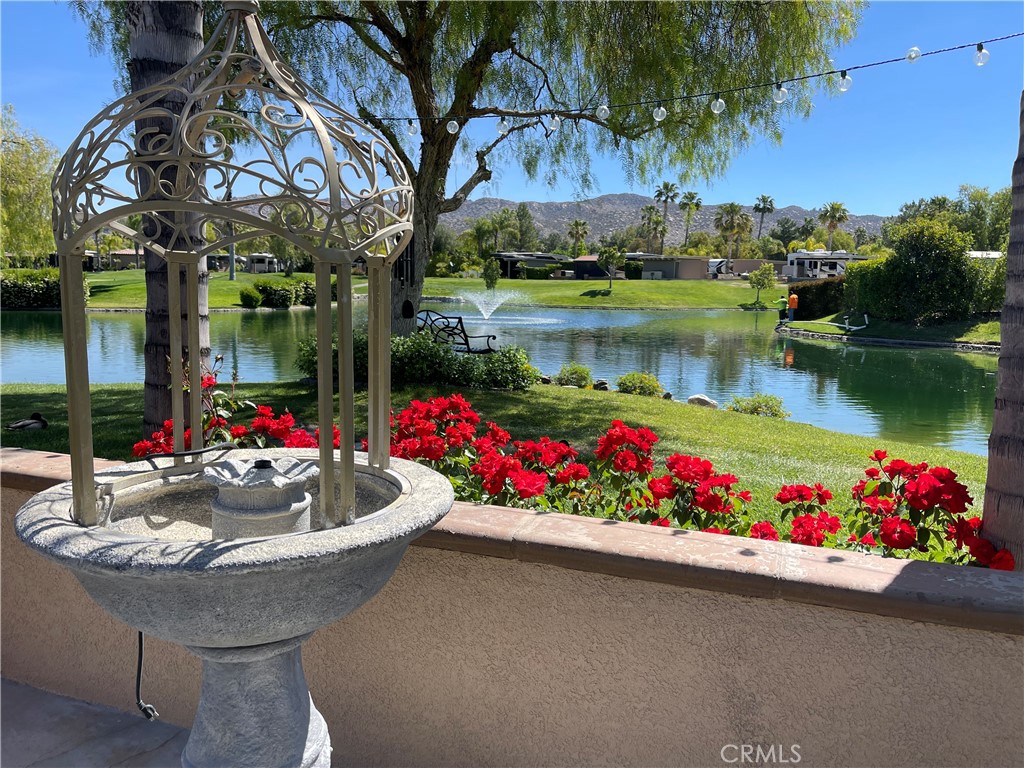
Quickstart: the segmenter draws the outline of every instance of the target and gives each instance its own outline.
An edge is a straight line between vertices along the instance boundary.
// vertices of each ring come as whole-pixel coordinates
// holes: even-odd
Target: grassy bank
[[[797,321],[790,324],[791,328],[829,335],[847,335],[853,337],[867,337],[898,340],[995,345],[1000,343],[1000,320],[987,317],[970,319],[931,326],[917,326],[910,324],[871,319],[868,327],[857,331],[847,331],[838,327],[820,324],[824,322],[843,323],[846,312],[816,319],[819,322],[805,322]],[[857,325],[863,322],[863,318],[850,316],[850,324]]]
[[[570,280],[528,281],[524,280],[501,280],[497,290],[519,293],[516,302],[544,306],[608,308],[733,308],[753,300],[754,292],[745,281],[735,280],[615,281],[609,292],[607,280],[574,281]],[[88,307],[98,309],[144,309],[146,300],[145,275],[143,270],[125,270],[88,274],[91,293]],[[283,274],[253,274],[238,272],[233,283],[226,272],[214,272],[209,274],[209,304],[211,309],[240,308],[239,289],[261,279],[274,281],[286,279]],[[482,279],[428,278],[424,286],[424,296],[452,297],[486,290]],[[366,279],[355,277],[354,294],[366,294]],[[299,277],[314,279],[312,274],[296,273]]]
[[[655,456],[659,460],[672,453],[699,455],[711,460],[720,471],[732,472],[740,478],[740,486],[754,493],[754,511],[760,517],[774,519],[779,506],[771,499],[782,483],[823,483],[834,491],[842,507],[849,500],[849,489],[861,476],[871,450],[884,447],[891,456],[949,466],[968,484],[980,510],[987,462],[984,457],[928,446],[841,434],[802,424],[707,409],[676,402],[612,393],[538,386],[524,393],[463,390],[483,419],[496,422],[511,432],[514,439],[536,439],[544,435],[567,440],[588,459],[614,417],[634,426],[650,426],[660,437]],[[45,385],[7,385],[0,388],[6,422],[39,411],[50,420],[51,427],[43,432],[3,432],[3,445],[61,452],[68,452],[65,388]],[[128,459],[132,444],[141,437],[142,385],[105,385],[94,390],[94,440],[97,455],[115,459]],[[288,407],[300,423],[312,422],[316,416],[315,392],[297,383],[245,385],[238,394],[259,404],[270,404],[278,413]],[[393,402],[397,412],[412,399],[450,393],[450,389],[416,388],[394,391]],[[365,393],[357,393],[356,434],[365,435]]]
[[[610,290],[606,280],[500,280],[497,287],[499,291],[515,293],[519,296],[511,302],[543,306],[601,308],[642,308],[665,309],[692,308],[737,308],[742,303],[752,302],[756,293],[746,281],[738,280],[615,280]],[[483,279],[439,278],[426,278],[423,295],[451,297],[485,290]]]

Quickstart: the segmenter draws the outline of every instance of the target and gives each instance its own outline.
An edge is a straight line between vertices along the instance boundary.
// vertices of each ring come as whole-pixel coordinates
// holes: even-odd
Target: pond
[[[554,375],[564,362],[575,361],[590,367],[596,378],[605,378],[614,386],[616,377],[631,371],[651,372],[677,400],[702,392],[725,406],[732,397],[764,392],[781,396],[793,420],[843,432],[938,445],[984,455],[991,426],[997,360],[994,355],[960,353],[941,349],[898,349],[785,338],[774,335],[775,314],[732,311],[627,311],[531,308],[503,305],[487,320],[469,305],[423,304],[446,314],[463,314],[469,334],[495,333],[499,344],[518,344],[526,350],[536,368]],[[313,311],[213,313],[211,323],[212,348],[225,357],[225,373],[236,367],[242,380],[250,382],[292,380],[299,375],[294,366],[297,341],[314,332]],[[64,383],[64,366],[59,314],[4,312],[0,354],[0,382]],[[144,317],[143,313],[90,313],[88,337],[91,379],[98,383],[143,381]],[[356,304],[356,322],[365,322],[365,307]]]

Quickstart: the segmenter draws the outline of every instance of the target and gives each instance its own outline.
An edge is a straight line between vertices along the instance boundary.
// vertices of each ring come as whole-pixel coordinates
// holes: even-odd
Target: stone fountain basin
[[[73,520],[71,483],[62,484],[34,496],[18,513],[14,524],[19,537],[31,548],[69,568],[96,602],[120,620],[153,636],[188,646],[227,647],[258,645],[300,636],[338,620],[372,597],[390,578],[410,542],[431,527],[450,510],[454,496],[449,480],[429,468],[394,458],[388,471],[368,466],[365,454],[356,454],[357,522],[348,526],[317,530],[319,515],[314,514],[312,531],[272,537],[223,540],[209,540],[209,502],[217,491],[202,481],[202,469],[213,461],[176,467],[166,458],[130,463],[96,475],[105,517],[101,526],[84,527]],[[319,459],[317,450],[271,449],[227,452],[229,459],[280,458]],[[314,478],[307,486],[317,510],[318,484]]]

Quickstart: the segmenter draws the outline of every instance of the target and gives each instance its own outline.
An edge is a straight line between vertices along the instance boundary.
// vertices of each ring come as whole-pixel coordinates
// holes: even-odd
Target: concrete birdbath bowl
[[[138,462],[97,475],[104,521],[100,526],[83,526],[73,520],[70,482],[34,496],[17,515],[16,532],[26,544],[70,569],[97,603],[122,621],[151,635],[184,645],[204,660],[200,706],[183,758],[183,766],[272,765],[329,766],[330,742],[325,723],[311,702],[301,664],[300,643],[318,628],[338,620],[371,598],[390,578],[409,543],[447,513],[454,499],[451,485],[443,476],[412,462],[393,460],[385,471],[356,459],[356,522],[343,527],[318,528],[317,450],[271,450],[227,452],[225,461],[176,466],[171,458]],[[229,532],[245,534],[247,524],[270,530],[276,525],[302,529],[304,514],[312,530],[234,538],[212,538],[226,503],[249,517]]]

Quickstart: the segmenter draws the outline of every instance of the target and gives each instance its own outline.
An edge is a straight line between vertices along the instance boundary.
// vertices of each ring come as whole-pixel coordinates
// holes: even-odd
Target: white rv
[[[783,270],[783,275],[793,279],[819,279],[844,275],[847,264],[855,261],[866,260],[870,257],[847,252],[843,250],[831,251],[824,250],[808,251],[803,249],[787,254],[787,263]]]

